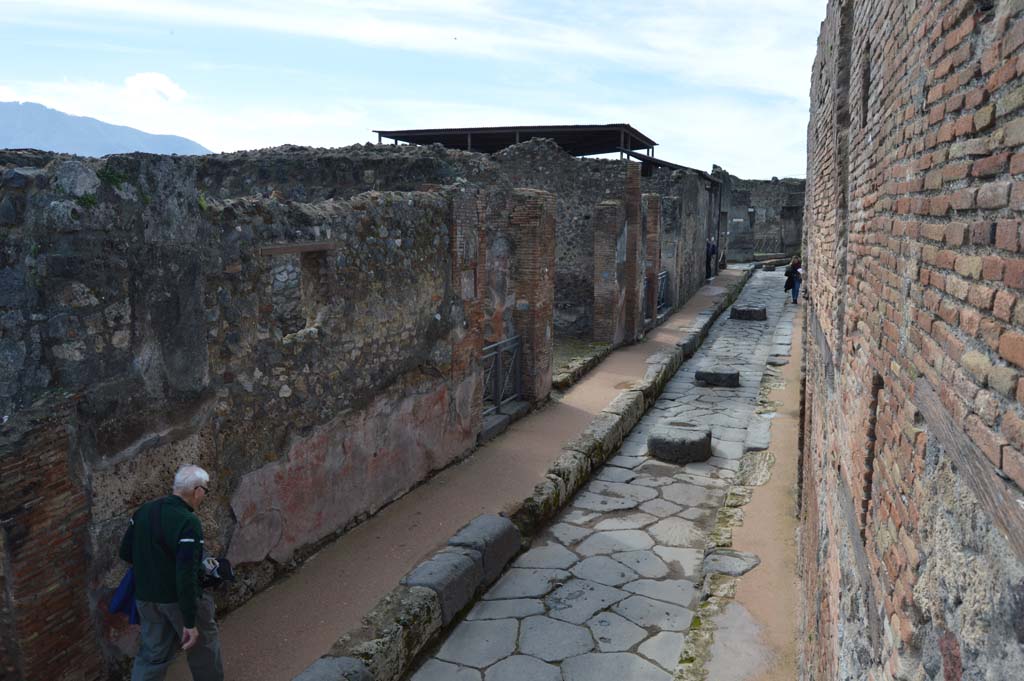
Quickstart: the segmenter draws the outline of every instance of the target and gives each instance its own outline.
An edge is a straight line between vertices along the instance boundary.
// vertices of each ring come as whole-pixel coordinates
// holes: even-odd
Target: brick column
[[[471,403],[478,406],[473,410],[471,430],[474,438],[482,428],[482,415],[479,407],[483,399],[483,373],[480,363],[484,331],[484,307],[482,291],[485,284],[486,262],[486,240],[483,233],[481,215],[481,198],[477,192],[451,192],[450,247],[452,288],[456,301],[461,302],[463,318],[463,332],[455,331],[451,362],[452,384],[457,386],[475,372],[476,379],[472,389]]]
[[[625,313],[625,341],[630,342],[639,337],[643,331],[644,314],[641,309],[643,294],[644,264],[642,260],[642,245],[640,241],[641,224],[641,164],[637,163],[627,162],[626,180],[624,193],[627,229],[625,271],[626,294]]]
[[[543,400],[550,391],[551,385],[553,350],[553,325],[555,258],[555,229],[556,201],[554,195],[538,190],[518,189],[513,193],[509,232],[515,236],[515,281],[516,305],[514,313],[515,327],[521,339],[520,360],[523,398],[530,401]]]
[[[0,677],[30,680],[75,678],[84,681],[105,678],[98,637],[91,623],[87,592],[89,511],[87,496],[71,463],[69,423],[74,404],[69,401],[56,405],[36,405],[19,413],[0,440],[0,497],[0,581],[4,589],[0,593]]]
[[[594,258],[594,288],[593,337],[595,341],[617,345],[623,342],[625,334],[625,246],[627,229],[625,208],[621,200],[603,201],[596,207],[593,218]]]
[[[661,240],[662,232],[661,209],[661,196],[657,194],[644,194],[642,199],[646,238],[645,259],[645,274],[646,284],[651,294],[647,302],[649,307],[645,312],[647,318],[656,321],[657,316],[658,275],[661,270]]]

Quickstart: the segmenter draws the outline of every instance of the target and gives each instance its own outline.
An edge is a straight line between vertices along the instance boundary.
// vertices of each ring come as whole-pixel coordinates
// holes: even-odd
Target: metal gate
[[[516,336],[484,347],[482,357],[484,372],[483,414],[486,416],[500,411],[501,406],[511,401],[519,399],[521,395],[520,349],[521,349],[520,337]]]
[[[668,291],[669,271],[661,271],[658,275],[657,311],[659,316],[668,310],[669,306],[668,297]]]

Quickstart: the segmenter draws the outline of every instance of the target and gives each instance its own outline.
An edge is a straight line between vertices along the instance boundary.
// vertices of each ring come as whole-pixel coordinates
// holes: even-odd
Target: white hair
[[[202,468],[191,464],[187,464],[178,469],[174,478],[173,489],[173,493],[189,493],[198,487],[208,485],[210,478],[209,474]]]

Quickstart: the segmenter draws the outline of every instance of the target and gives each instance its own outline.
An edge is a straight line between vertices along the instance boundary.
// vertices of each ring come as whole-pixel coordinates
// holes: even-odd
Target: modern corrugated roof
[[[551,138],[568,153],[577,156],[583,156],[641,149],[651,150],[657,143],[627,123],[595,125],[504,126],[461,128],[444,128],[401,130],[375,130],[379,137],[414,144],[428,144],[439,143],[446,147],[488,153],[493,153],[509,146],[535,138]]]

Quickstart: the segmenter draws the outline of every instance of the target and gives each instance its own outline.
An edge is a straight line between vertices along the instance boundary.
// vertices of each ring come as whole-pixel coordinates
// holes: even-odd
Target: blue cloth
[[[130,624],[138,624],[140,620],[139,612],[135,598],[135,580],[133,568],[130,567],[126,572],[117,588],[115,590],[108,606],[108,610],[111,614],[120,612],[128,615]]]
[[[798,297],[801,285],[801,280],[795,277],[791,291],[793,304],[798,302]]]

